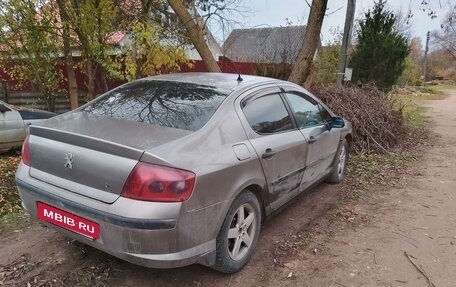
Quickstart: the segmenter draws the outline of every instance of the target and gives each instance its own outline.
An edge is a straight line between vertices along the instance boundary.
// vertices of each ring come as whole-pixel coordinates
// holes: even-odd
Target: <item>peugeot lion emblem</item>
[[[74,156],[74,154],[70,153],[66,153],[64,158],[65,160],[64,167],[71,169],[73,168]]]

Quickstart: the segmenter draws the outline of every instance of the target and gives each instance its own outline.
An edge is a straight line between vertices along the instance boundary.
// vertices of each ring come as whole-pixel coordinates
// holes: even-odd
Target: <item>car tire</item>
[[[261,211],[259,202],[257,198],[252,192],[245,190],[235,199],[228,212],[221,228],[218,234],[216,242],[216,261],[213,268],[221,272],[229,274],[234,273],[242,269],[248,263],[250,259],[259,236],[261,224]]]
[[[349,156],[349,150],[348,143],[346,139],[343,139],[340,144],[334,160],[331,173],[326,180],[326,182],[334,184],[336,184],[340,182],[344,179],[347,167],[347,164]]]

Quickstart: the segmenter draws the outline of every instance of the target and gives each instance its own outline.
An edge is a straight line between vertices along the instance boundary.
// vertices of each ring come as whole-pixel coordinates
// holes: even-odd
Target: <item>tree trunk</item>
[[[205,65],[209,72],[221,72],[220,68],[217,63],[212,54],[204,38],[203,33],[203,27],[199,24],[197,20],[192,17],[182,0],[167,0],[170,5],[175,12],[179,20],[184,26],[188,33],[188,35],[191,41],[200,55]]]
[[[102,63],[107,61],[105,57],[110,57],[105,54],[105,50],[104,48],[100,50],[101,54],[99,60],[101,57],[101,62],[100,60],[97,64],[97,68],[101,71],[98,73],[100,77],[102,92],[104,93],[108,91],[107,76],[106,70]],[[97,15],[98,29],[98,43],[100,47],[104,47],[104,38],[105,36],[101,29],[102,25],[102,17],[99,12]]]
[[[64,57],[67,70],[68,84],[69,84],[70,108],[71,110],[75,109],[79,106],[78,93],[78,89],[76,77],[73,63],[70,38],[70,33],[67,21],[69,20],[67,12],[65,8],[63,0],[57,0],[58,7],[61,20],[62,20],[63,28],[62,34],[63,46]]]
[[[109,89],[108,83],[107,80],[107,76],[106,69],[102,66],[100,64],[100,73],[102,88],[102,92],[104,93],[108,91]]]
[[[45,99],[48,111],[53,112],[55,112],[55,100],[56,102],[55,96],[51,93],[47,91],[43,92],[46,93],[44,97]]]
[[[136,42],[136,39],[133,39],[132,42],[132,55],[135,67],[135,72],[134,79],[139,79],[141,76],[141,67],[138,58],[138,54]]]
[[[288,80],[299,85],[303,85],[311,73],[313,59],[314,59],[316,49],[320,40],[320,33],[327,6],[327,0],[313,0],[312,3],[305,33],[302,46],[298,55],[297,61],[293,67],[292,71]]]
[[[79,104],[78,95],[78,87],[72,57],[71,46],[69,36],[69,30],[64,28],[63,39],[64,53],[67,70],[68,83],[69,87],[70,105],[71,110],[78,108]]]
[[[90,57],[86,57],[86,71],[88,83],[87,81],[87,98],[89,101],[94,99],[95,92],[94,73],[93,61],[92,60]]]
[[[84,33],[80,26],[76,23],[75,19],[70,19],[68,12],[66,16],[71,20],[73,25],[73,29],[77,36],[79,40],[81,46],[80,47],[83,53],[83,58],[87,66],[85,67],[88,80],[86,84],[87,90],[87,99],[90,100],[94,99],[95,93],[95,83],[94,76],[95,78],[94,65],[94,55],[89,38],[89,36]],[[73,1],[74,7],[71,9],[74,9],[75,13],[74,17],[81,18],[80,11],[80,7],[78,6],[79,2],[77,1]],[[67,3],[69,1],[63,1],[63,3]]]

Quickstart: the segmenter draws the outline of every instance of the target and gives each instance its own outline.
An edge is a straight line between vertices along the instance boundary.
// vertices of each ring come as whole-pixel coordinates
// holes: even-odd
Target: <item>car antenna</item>
[[[238,76],[237,80],[238,82],[242,82],[243,80],[243,79],[239,73]]]

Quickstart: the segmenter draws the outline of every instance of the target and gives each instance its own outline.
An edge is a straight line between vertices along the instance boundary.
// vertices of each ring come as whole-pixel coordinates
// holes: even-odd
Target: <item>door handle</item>
[[[308,140],[308,143],[311,144],[315,142],[316,142],[317,138],[313,136],[310,136]]]
[[[264,159],[268,159],[273,157],[273,156],[277,153],[270,148],[267,148],[263,154],[262,153],[262,158]]]

